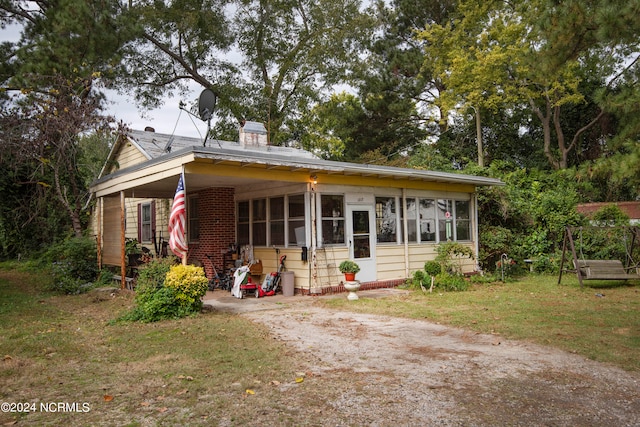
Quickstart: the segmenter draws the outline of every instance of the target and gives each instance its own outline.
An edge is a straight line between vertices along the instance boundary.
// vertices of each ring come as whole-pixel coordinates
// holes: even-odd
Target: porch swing
[[[627,226],[605,227],[600,226],[576,227],[567,226],[565,229],[563,241],[563,246],[558,283],[559,285],[561,282],[563,271],[571,272],[575,272],[581,287],[583,286],[583,280],[631,280],[640,279],[640,263],[633,260],[633,253],[636,243],[640,237],[640,228],[636,226]],[[626,254],[625,265],[618,259],[599,260],[589,259],[585,259],[583,251],[583,228],[598,229],[622,229]],[[567,243],[571,250],[573,265],[573,269],[565,269],[564,264],[566,259]],[[574,233],[577,229],[580,245],[580,258],[577,256],[574,239]],[[628,244],[628,238],[629,234],[632,238]]]

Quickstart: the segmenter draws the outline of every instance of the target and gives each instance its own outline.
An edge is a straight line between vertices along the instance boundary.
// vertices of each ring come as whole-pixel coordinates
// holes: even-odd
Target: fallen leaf
[[[188,376],[187,375],[186,380],[191,381],[194,379],[192,376]]]
[[[141,406],[146,407],[150,406],[150,402],[144,401],[140,403]]]
[[[302,383],[304,380],[304,378],[302,377],[297,377],[295,380],[296,383]]]
[[[166,407],[161,407],[163,408],[159,408],[158,411],[158,412],[163,413],[167,411],[169,409]]]
[[[249,395],[254,395],[255,393],[255,391],[251,389],[246,389],[246,394]]]
[[[176,395],[183,395],[187,393],[188,393],[188,389],[184,389],[182,390],[177,392]]]
[[[113,400],[113,396],[109,395],[104,395],[103,398],[105,402],[111,402]]]
[[[10,355],[5,355],[3,360],[5,361],[9,361],[13,359]]]
[[[276,380],[272,380],[270,383],[273,385],[277,386],[280,385],[280,382]]]

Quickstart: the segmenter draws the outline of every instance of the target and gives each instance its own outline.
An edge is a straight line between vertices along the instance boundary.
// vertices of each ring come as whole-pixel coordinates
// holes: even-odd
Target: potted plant
[[[359,272],[360,268],[358,264],[351,260],[344,260],[339,265],[339,269],[345,276],[345,281],[353,281],[355,278],[355,274]]]

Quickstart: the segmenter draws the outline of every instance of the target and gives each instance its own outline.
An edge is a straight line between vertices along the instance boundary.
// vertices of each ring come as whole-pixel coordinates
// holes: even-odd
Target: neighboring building
[[[625,202],[604,202],[580,204],[576,207],[577,212],[582,214],[589,218],[596,212],[602,208],[609,205],[615,205],[626,215],[630,218],[630,225],[640,225],[640,201],[629,201]]]
[[[341,277],[335,268],[342,260],[353,259],[362,267],[356,278],[364,283],[362,289],[400,284],[427,261],[434,258],[437,243],[449,240],[458,241],[478,252],[476,187],[504,184],[497,179],[459,174],[322,160],[304,150],[266,145],[264,125],[248,121],[240,131],[240,142],[208,141],[205,147],[200,139],[158,134],[152,130],[127,132],[115,143],[102,174],[91,188],[99,202],[94,217],[95,232],[101,242],[102,263],[106,265],[121,265],[123,237],[136,238],[153,251],[168,237],[167,222],[170,207],[180,173],[184,172],[187,202],[189,252],[188,263],[199,262],[210,275],[213,270],[206,256],[211,254],[217,269],[231,260],[229,248],[243,248],[240,258],[261,260],[264,273],[276,271],[279,257],[287,254],[286,267],[295,274],[295,290],[303,294],[341,291]],[[462,267],[467,273],[476,270],[475,261],[469,260]]]

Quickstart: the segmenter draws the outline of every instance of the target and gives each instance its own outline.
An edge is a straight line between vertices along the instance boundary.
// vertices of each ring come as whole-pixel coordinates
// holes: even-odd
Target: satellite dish
[[[199,115],[202,121],[206,121],[210,120],[214,111],[217,98],[214,92],[210,89],[206,89],[201,92],[199,99],[198,106]]]

